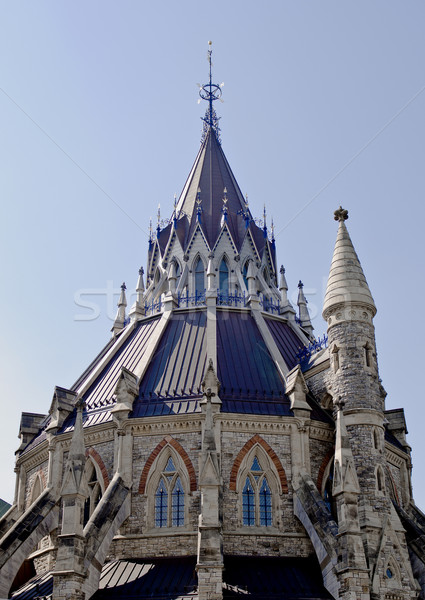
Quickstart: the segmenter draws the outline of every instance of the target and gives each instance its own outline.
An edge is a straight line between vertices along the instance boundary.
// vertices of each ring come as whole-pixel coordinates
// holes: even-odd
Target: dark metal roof
[[[176,401],[199,397],[201,393],[200,388],[205,369],[206,359],[206,310],[194,310],[189,312],[174,313],[170,320],[140,385],[139,399],[135,401],[132,416],[141,416],[146,409],[141,405],[151,402],[155,402],[160,399],[164,402]]]
[[[327,600],[333,598],[324,587],[321,572],[316,558],[277,558],[224,556],[224,572],[223,576],[224,582],[223,596],[224,600],[237,597],[244,598],[248,597],[252,600]]]
[[[126,341],[112,358],[83,396],[86,403],[87,409],[97,408],[102,406],[105,401],[111,399],[115,390],[122,367],[125,367],[131,371],[133,371],[143,358],[148,342],[158,323],[160,316],[151,319],[141,321]]]
[[[50,599],[53,589],[53,577],[51,573],[48,572],[40,575],[37,575],[30,580],[18,590],[11,595],[12,600],[34,600],[35,598]]]
[[[196,557],[181,557],[179,558],[169,558],[140,561],[113,561],[103,567],[99,584],[99,590],[92,596],[93,600],[103,600],[121,598],[128,600],[136,598],[140,600],[150,598],[157,600],[193,600],[196,596]]]
[[[264,316],[265,320],[275,342],[285,362],[290,370],[298,364],[298,360],[296,355],[304,344],[298,337],[294,330],[285,322]]]
[[[220,310],[217,314],[217,349],[218,377],[221,384],[220,397],[227,400],[242,399],[275,401],[284,398],[284,385],[277,368],[268,351],[266,345],[254,320],[248,312],[240,312]]]

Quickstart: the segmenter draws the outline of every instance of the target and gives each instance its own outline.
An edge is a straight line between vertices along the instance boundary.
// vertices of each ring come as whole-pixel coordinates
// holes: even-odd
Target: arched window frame
[[[149,474],[146,482],[145,495],[147,498],[147,528],[158,532],[162,530],[167,531],[175,529],[179,531],[187,529],[189,520],[189,504],[190,482],[186,467],[181,457],[171,446],[167,445],[161,451],[150,468]],[[161,482],[167,472],[166,468],[170,458],[175,466],[175,470],[172,475],[172,480],[165,483],[165,489],[167,493],[166,524],[158,525],[157,518],[157,493]],[[183,495],[183,523],[178,525],[173,522],[173,495],[178,481],[180,481],[181,488]]]
[[[324,500],[326,505],[330,512],[335,522],[338,522],[337,507],[336,501],[333,496],[332,491],[333,482],[334,476],[334,470],[335,462],[334,457],[328,462],[323,476],[321,494]]]
[[[391,588],[399,588],[401,581],[401,575],[399,566],[398,562],[392,554],[386,561],[386,565],[384,571],[384,577],[386,585]]]
[[[231,287],[230,284],[230,275],[231,271],[228,258],[226,254],[223,254],[221,258],[218,263],[218,288],[222,295],[229,295]],[[222,269],[224,265],[225,269]]]
[[[89,495],[85,501],[84,512],[84,526],[86,525],[98,504],[104,492],[103,479],[102,473],[100,471],[99,467],[96,462],[88,458],[86,461],[84,472],[84,476],[86,479]]]
[[[248,284],[247,275],[249,264],[249,263],[252,259],[252,257],[248,257],[244,262],[242,266],[241,267],[242,278],[246,288],[246,293],[248,293]]]
[[[174,256],[170,262],[170,264],[173,263],[175,264],[176,280],[176,288],[178,287],[181,276],[183,271],[182,266],[179,260]]]
[[[381,465],[377,465],[375,472],[376,482],[376,490],[379,495],[384,495],[385,491],[385,476],[384,471]]]
[[[195,257],[192,264],[192,280],[193,284],[192,287],[193,291],[193,295],[200,294],[204,293],[206,289],[206,266],[202,257],[199,253]],[[201,280],[201,269],[198,270],[198,266],[202,266],[202,283]]]
[[[282,492],[278,475],[275,466],[268,455],[259,444],[255,444],[251,450],[246,454],[241,463],[237,478],[236,486],[238,494],[238,520],[241,527],[251,529],[255,527],[259,528],[270,527],[278,528],[281,524],[280,512],[279,508],[280,504],[280,495]],[[248,479],[252,482],[253,473],[251,469],[256,456],[262,470],[262,474],[256,483],[254,510],[255,514],[255,524],[251,525],[244,523],[244,490]],[[263,480],[266,479],[270,491],[271,499],[271,522],[269,525],[261,524],[260,505],[260,491]]]

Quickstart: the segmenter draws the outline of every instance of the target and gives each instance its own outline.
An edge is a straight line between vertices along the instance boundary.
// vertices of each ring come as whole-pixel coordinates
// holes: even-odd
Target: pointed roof
[[[197,222],[197,197],[199,188],[199,194],[201,211],[200,222],[210,248],[214,246],[222,227],[223,205],[223,198],[226,193],[227,222],[230,233],[239,252],[246,233],[246,227],[243,214],[246,210],[245,201],[213,128],[209,128],[194,163],[179,200],[176,211],[178,216],[183,215],[186,219],[186,228],[183,246],[185,251],[191,238]],[[179,218],[177,225],[177,230],[182,229],[184,219]],[[259,228],[252,223],[249,227]]]
[[[323,310],[323,317],[326,318],[332,308],[337,305],[346,304],[344,305],[360,304],[367,305],[372,311],[374,316],[376,313],[376,307],[359,260],[344,221],[348,218],[348,211],[344,210],[340,207],[335,213],[335,220],[339,220],[339,227],[332,260],[325,296]]]

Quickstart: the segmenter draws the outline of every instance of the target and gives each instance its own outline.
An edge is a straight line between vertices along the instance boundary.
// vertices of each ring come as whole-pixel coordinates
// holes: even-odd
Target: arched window
[[[219,273],[219,289],[222,294],[228,295],[229,291],[229,269],[226,262],[224,258],[223,258],[220,264]]]
[[[243,267],[242,272],[243,280],[245,284],[246,288],[247,292],[248,290],[248,282],[247,278],[248,266],[249,261],[246,261]]]
[[[196,262],[194,270],[195,274],[195,295],[203,294],[205,290],[205,280],[204,265],[201,258],[199,256]]]
[[[324,501],[334,520],[337,522],[337,508],[335,499],[333,496],[334,469],[334,460],[332,460],[330,464],[328,473],[323,490],[323,495]]]
[[[385,492],[384,491],[385,485],[385,480],[383,471],[381,466],[378,466],[376,472],[376,479],[377,491],[381,493]]]
[[[175,266],[176,282],[176,286],[177,288],[181,275],[182,272],[180,264],[177,259],[174,258],[173,261]]]
[[[89,466],[87,472],[87,480],[88,484],[89,494],[85,502],[84,509],[84,527],[87,523],[91,515],[94,511],[100,500],[102,496],[102,489],[97,477],[97,473],[95,467],[91,461],[89,461]]]
[[[178,527],[184,525],[184,501],[185,503],[184,491],[179,474],[174,464],[173,458],[170,456],[161,474],[155,493],[155,515],[154,519],[155,527]]]
[[[272,494],[264,471],[256,455],[250,469],[246,477],[244,487],[242,493],[242,519],[243,525],[250,526],[272,526]]]

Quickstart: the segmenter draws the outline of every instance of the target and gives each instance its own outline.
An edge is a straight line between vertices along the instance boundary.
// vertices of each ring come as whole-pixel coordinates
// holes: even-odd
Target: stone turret
[[[362,268],[346,227],[348,212],[340,207],[335,213],[335,220],[340,222],[324,300],[323,317],[328,323],[328,342],[331,360],[330,369],[330,384],[334,405],[338,407],[337,428],[340,439],[335,453],[334,494],[337,498],[340,533],[349,532],[347,551],[354,540],[357,556],[361,554],[357,538],[359,525],[362,536],[363,544],[369,556],[381,552],[387,542],[392,548],[392,561],[408,563],[406,549],[392,541],[396,538],[390,531],[403,530],[391,504],[385,454],[384,423],[384,394],[379,379],[375,345],[373,318],[376,313],[376,307]],[[373,562],[373,584],[369,598],[384,598],[387,581],[383,564],[376,558]],[[352,489],[341,488],[341,461],[346,463],[346,469],[353,463],[355,471],[350,476]],[[346,590],[341,597],[350,598],[350,590],[356,577],[355,572],[363,564],[361,559],[357,564],[347,565],[347,569],[354,568],[352,575],[345,578],[343,586]]]

